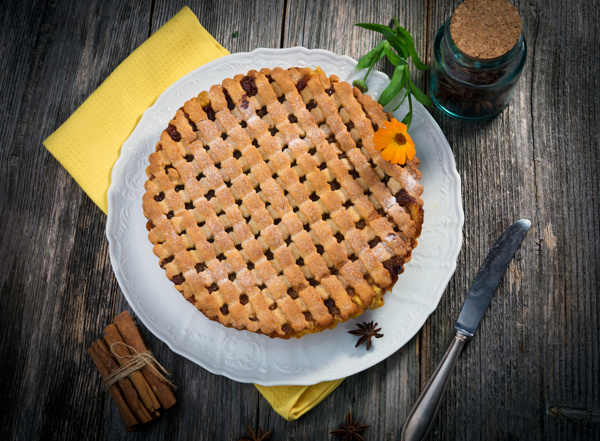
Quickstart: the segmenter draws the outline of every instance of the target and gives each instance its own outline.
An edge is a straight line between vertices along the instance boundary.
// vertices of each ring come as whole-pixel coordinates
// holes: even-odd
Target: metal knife
[[[502,279],[508,266],[530,227],[531,223],[528,219],[522,219],[511,225],[496,242],[488,254],[477,274],[463,306],[455,327],[456,333],[447,351],[415,404],[404,425],[401,436],[401,441],[421,441],[428,433],[432,426],[433,421],[439,409],[449,378],[457,359],[466,343],[472,338]]]

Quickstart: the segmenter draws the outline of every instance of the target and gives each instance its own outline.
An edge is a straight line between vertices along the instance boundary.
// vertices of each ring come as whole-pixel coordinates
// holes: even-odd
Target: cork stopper
[[[456,9],[452,16],[450,27],[451,36],[456,46],[464,54],[479,61],[491,60],[499,57],[510,51],[516,44],[521,34],[521,17],[515,8],[505,0],[467,0]]]

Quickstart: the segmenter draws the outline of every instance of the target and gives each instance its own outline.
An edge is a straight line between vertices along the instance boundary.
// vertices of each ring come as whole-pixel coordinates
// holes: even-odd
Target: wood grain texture
[[[232,440],[245,435],[245,424],[274,429],[273,440],[328,440],[349,409],[360,422],[372,426],[365,434],[365,440],[397,440],[407,413],[443,355],[452,335],[455,321],[472,280],[493,242],[512,221],[526,216],[534,226],[515,257],[478,332],[461,357],[429,440],[593,440],[600,438],[600,307],[598,297],[600,282],[600,136],[597,128],[600,117],[599,1],[516,0],[528,45],[528,60],[511,104],[501,115],[485,123],[463,123],[431,110],[451,145],[461,179],[465,216],[464,241],[455,272],[439,305],[419,334],[397,353],[371,369],[348,378],[315,409],[294,423],[281,419],[254,388],[210,373],[175,353],[141,326],[142,332],[159,360],[174,373],[178,402],[142,435],[146,439]],[[0,113],[4,121],[0,128],[0,324],[0,440],[138,439],[141,435],[125,432],[116,408],[101,388],[100,379],[86,351],[114,316],[128,307],[114,277],[108,257],[104,215],[41,144],[132,51],[185,5],[197,14],[202,25],[231,52],[249,51],[258,47],[318,47],[358,59],[380,41],[378,35],[352,25],[358,22],[388,23],[394,15],[413,34],[418,50],[428,60],[437,30],[461,2],[425,0],[377,1],[243,0],[176,2],[26,0],[1,4],[0,15]],[[424,90],[429,75],[412,69],[413,80]],[[376,68],[390,74],[392,66],[382,61]]]
[[[437,111],[433,112],[454,151],[458,170],[463,180],[463,200],[465,212],[465,238],[456,273],[438,309],[423,328],[422,350],[423,386],[441,357],[451,336],[452,326],[470,284],[493,241],[514,220],[524,217],[532,219],[533,227],[517,255],[477,333],[460,360],[431,438],[454,439],[597,439],[600,429],[591,417],[579,423],[550,410],[559,404],[593,414],[599,408],[598,385],[598,204],[593,197],[598,191],[598,134],[585,122],[598,117],[597,78],[587,63],[598,43],[597,10],[587,3],[555,9],[546,2],[514,2],[522,18],[528,46],[528,59],[512,103],[501,115],[489,122],[468,124],[452,120]],[[443,23],[460,2],[434,2],[431,9],[432,23]],[[432,45],[436,30],[434,26],[428,39]]]
[[[98,394],[99,383],[94,369],[85,353],[85,348],[105,323],[117,288],[107,256],[107,246],[103,231],[105,219],[100,210],[91,203],[72,179],[41,145],[42,140],[61,124],[135,46],[145,39],[129,16],[146,16],[143,5],[130,5],[126,8],[118,2],[92,2],[70,5],[65,2],[10,2],[7,8],[2,7],[2,50],[6,52],[3,63],[2,87],[11,101],[3,102],[2,115],[14,115],[2,135],[2,226],[1,235],[3,272],[1,276],[2,296],[1,321],[2,372],[0,382],[3,408],[0,416],[3,436],[12,439],[44,439],[85,438],[89,430],[96,432],[102,421],[103,394]],[[123,26],[124,38],[113,42],[109,34],[118,26]]]

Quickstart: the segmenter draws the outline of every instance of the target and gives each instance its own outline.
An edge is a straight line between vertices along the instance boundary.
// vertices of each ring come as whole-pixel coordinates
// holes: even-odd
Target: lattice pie
[[[327,77],[320,69],[278,68],[254,71],[228,79],[186,102],[168,125],[150,158],[143,202],[150,238],[160,264],[179,292],[209,318],[230,327],[286,338],[324,330],[382,304],[382,294],[393,286],[416,245],[423,220],[420,178],[417,157],[402,167],[383,160],[373,143],[374,131],[390,118],[374,100],[335,76]]]

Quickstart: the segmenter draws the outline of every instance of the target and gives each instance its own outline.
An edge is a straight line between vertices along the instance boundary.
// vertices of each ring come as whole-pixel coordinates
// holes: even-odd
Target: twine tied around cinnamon
[[[138,353],[136,349],[129,345],[122,342],[113,342],[110,346],[110,350],[113,356],[119,359],[129,359],[129,361],[118,369],[109,374],[103,381],[104,389],[107,390],[113,385],[123,379],[130,376],[134,372],[139,370],[148,365],[153,368],[161,379],[173,389],[178,389],[168,378],[172,376],[156,359],[150,349],[143,353]],[[116,345],[121,345],[130,351],[132,355],[126,356],[120,356],[112,349]]]

